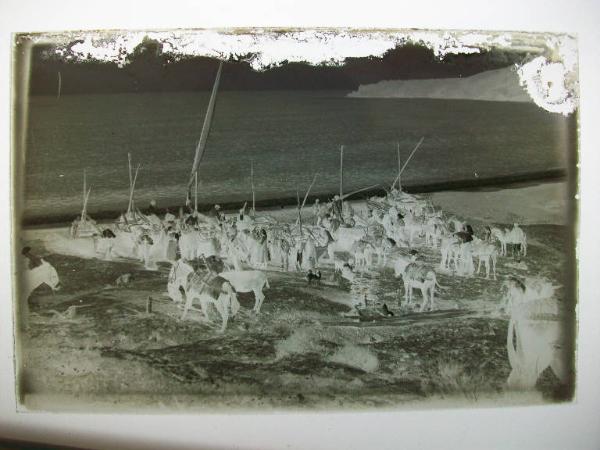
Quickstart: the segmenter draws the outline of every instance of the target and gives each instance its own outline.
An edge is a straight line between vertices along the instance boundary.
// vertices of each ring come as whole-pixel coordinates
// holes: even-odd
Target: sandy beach
[[[20,390],[27,409],[79,409],[86,405],[114,408],[113,399],[124,409],[261,408],[301,409],[306,408],[390,407],[455,399],[472,404],[511,404],[518,400],[502,390],[510,369],[506,353],[507,317],[497,311],[503,302],[502,281],[512,274],[545,276],[561,287],[558,294],[564,304],[574,305],[568,285],[569,262],[565,257],[572,245],[562,212],[567,208],[564,182],[518,188],[475,192],[444,192],[430,195],[431,201],[449,216],[455,215],[473,224],[477,235],[483,223],[512,224],[515,214],[528,218],[524,225],[530,246],[527,258],[522,262],[506,256],[498,261],[498,280],[479,275],[469,279],[436,269],[441,288],[434,312],[415,313],[402,306],[402,285],[394,276],[391,265],[363,273],[378,304],[385,302],[395,316],[387,319],[362,320],[351,313],[350,290],[333,281],[333,268],[327,263],[322,264],[323,282],[308,286],[302,272],[283,272],[274,266],[266,270],[271,288],[267,290],[263,309],[259,315],[251,313],[253,294],[239,294],[242,310],[224,334],[217,333],[218,318],[212,323],[201,321],[197,311],[180,321],[181,310],[165,295],[169,266],[161,263],[157,271],[148,271],[137,261],[104,261],[94,258],[93,241],[70,240],[66,227],[25,229],[19,239],[56,266],[64,288],[55,294],[42,287],[31,296],[30,330],[22,335],[20,357]],[[541,378],[534,396],[540,402],[568,399],[570,395],[550,372]],[[260,212],[281,221],[292,221],[298,212],[293,208]],[[431,267],[439,267],[439,250],[423,247],[420,251],[424,262]],[[115,279],[125,273],[133,274],[129,286],[115,286]],[[75,318],[64,315],[70,306],[80,307]],[[405,255],[409,249],[395,249],[392,256]],[[356,210],[365,209],[365,202],[353,202]],[[311,221],[311,211],[306,211],[305,220]],[[147,308],[149,297],[153,305],[150,313]]]
[[[537,224],[546,224],[567,225],[569,221],[567,213],[569,202],[566,182],[535,183],[533,186],[491,189],[474,191],[446,191],[432,194],[431,199],[433,203],[449,213],[483,222],[511,224],[515,222],[526,225]]]

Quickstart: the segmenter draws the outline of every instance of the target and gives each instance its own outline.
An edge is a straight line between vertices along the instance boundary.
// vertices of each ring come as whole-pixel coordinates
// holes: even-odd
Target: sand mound
[[[341,364],[368,372],[375,372],[379,366],[379,361],[376,355],[366,348],[353,345],[346,345],[326,359],[330,362]]]
[[[322,348],[315,336],[314,330],[309,328],[302,328],[297,330],[287,338],[278,342],[275,347],[276,354],[276,358],[279,359],[295,354],[300,354],[314,352],[320,352]]]

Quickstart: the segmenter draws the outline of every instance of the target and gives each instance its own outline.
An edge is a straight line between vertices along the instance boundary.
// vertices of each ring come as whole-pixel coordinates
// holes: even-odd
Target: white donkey
[[[377,256],[377,263],[382,267],[386,265],[388,255],[392,253],[396,245],[396,241],[386,236],[376,239],[373,245],[375,252]]]
[[[489,278],[491,271],[493,274],[493,279],[496,280],[496,267],[498,251],[495,245],[476,238],[472,243],[471,249],[472,251],[472,255],[478,259],[478,264],[476,274],[478,275],[483,265],[485,266],[486,278]]]
[[[414,288],[420,289],[423,297],[423,302],[420,309],[420,313],[424,311],[427,304],[429,303],[429,309],[433,311],[435,296],[435,286],[440,287],[437,281],[435,271],[426,269],[424,266],[401,257],[395,263],[394,268],[396,277],[402,277],[405,289],[405,300],[408,305],[412,304],[412,297]]]
[[[441,241],[445,231],[445,225],[441,218],[437,216],[433,216],[428,218],[424,228],[425,230],[425,244],[430,245],[434,248],[437,248],[437,244],[439,239]]]
[[[50,287],[54,292],[60,289],[61,285],[57,271],[51,264],[42,259],[40,265],[32,269],[26,269],[22,272],[21,285],[21,291],[19,295],[19,304],[21,309],[19,315],[20,325],[23,329],[27,329],[29,325],[29,305],[28,301],[33,291],[44,284]]]
[[[501,255],[506,257],[507,253],[507,244],[519,245],[520,253],[523,257],[527,255],[527,243],[526,236],[524,232],[518,225],[519,224],[514,224],[513,228],[509,230],[507,228],[503,231],[498,228],[492,228],[491,231],[492,235],[500,242],[501,246]]]
[[[265,272],[255,270],[233,271],[220,272],[217,277],[209,281],[207,275],[204,280],[194,273],[192,267],[183,260],[179,260],[171,269],[168,287],[169,294],[176,302],[182,300],[181,287],[185,293],[185,302],[184,309],[181,319],[185,318],[195,299],[200,302],[204,314],[207,319],[207,306],[213,304],[220,313],[223,320],[222,331],[226,328],[230,308],[233,315],[239,310],[239,304],[236,293],[244,293],[253,292],[255,296],[254,312],[259,313],[265,297],[263,287],[270,288]],[[215,285],[220,280],[220,286]]]
[[[446,270],[451,270],[452,263],[454,263],[455,270],[458,270],[458,264],[461,250],[459,241],[457,237],[453,235],[443,236],[441,240],[440,249],[441,257],[440,264],[440,268]]]
[[[176,260],[178,261],[173,262],[169,273],[168,280],[167,289],[169,297],[176,303],[180,303],[184,301],[183,295],[188,285],[188,279],[190,274],[194,272],[192,266],[187,263],[182,259]]]
[[[193,230],[189,231],[183,232],[179,240],[179,247],[181,254],[184,259],[190,260],[198,258],[202,256],[206,257],[219,255],[220,246],[218,240],[213,237],[204,235],[204,234],[198,231]]]
[[[353,252],[354,245],[367,237],[367,229],[362,227],[346,228],[340,227],[334,232],[329,235],[335,240],[330,239],[327,245],[327,253],[330,261],[333,262],[335,259],[335,253],[340,252]]]
[[[415,239],[423,235],[426,230],[427,226],[422,219],[418,218],[414,215],[407,213],[404,218],[404,225],[403,229],[404,233],[408,236],[408,241],[409,247],[412,247]]]
[[[237,293],[246,293],[253,292],[255,297],[255,304],[252,310],[256,313],[259,313],[265,298],[263,291],[264,288],[270,288],[267,276],[263,271],[255,270],[246,270],[242,271],[224,271],[218,275],[229,281],[229,282]]]
[[[220,276],[210,278],[208,275],[203,278],[196,274],[191,276],[186,289],[186,299],[183,312],[181,317],[182,321],[195,300],[199,301],[201,306],[202,313],[206,320],[210,320],[208,312],[211,305],[215,307],[221,316],[222,322],[220,332],[224,332],[228,323],[229,317],[235,317],[240,307],[235,291],[229,282]]]
[[[22,281],[22,292],[21,297],[26,301],[28,300],[32,292],[40,286],[44,284],[48,286],[54,291],[60,290],[60,280],[56,269],[48,262],[42,259],[40,265],[32,269],[28,269],[24,271]]]

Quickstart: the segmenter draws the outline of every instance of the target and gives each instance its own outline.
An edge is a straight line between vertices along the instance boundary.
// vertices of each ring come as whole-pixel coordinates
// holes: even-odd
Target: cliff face
[[[509,67],[500,69],[483,72],[469,77],[461,78],[428,79],[420,80],[400,80],[382,81],[372,84],[362,85],[355,91],[349,94],[348,97],[413,98],[458,99],[496,101],[527,102],[533,101],[519,84],[518,74]]]

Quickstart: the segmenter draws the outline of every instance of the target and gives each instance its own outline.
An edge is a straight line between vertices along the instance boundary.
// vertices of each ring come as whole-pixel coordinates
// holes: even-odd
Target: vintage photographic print
[[[572,401],[575,391],[577,272],[575,249],[577,215],[578,79],[576,38],[565,34],[422,30],[290,29],[203,29],[164,31],[89,31],[16,34],[13,49],[13,272],[18,401],[20,410],[136,411],[291,410],[399,409],[487,405],[525,405]]]

